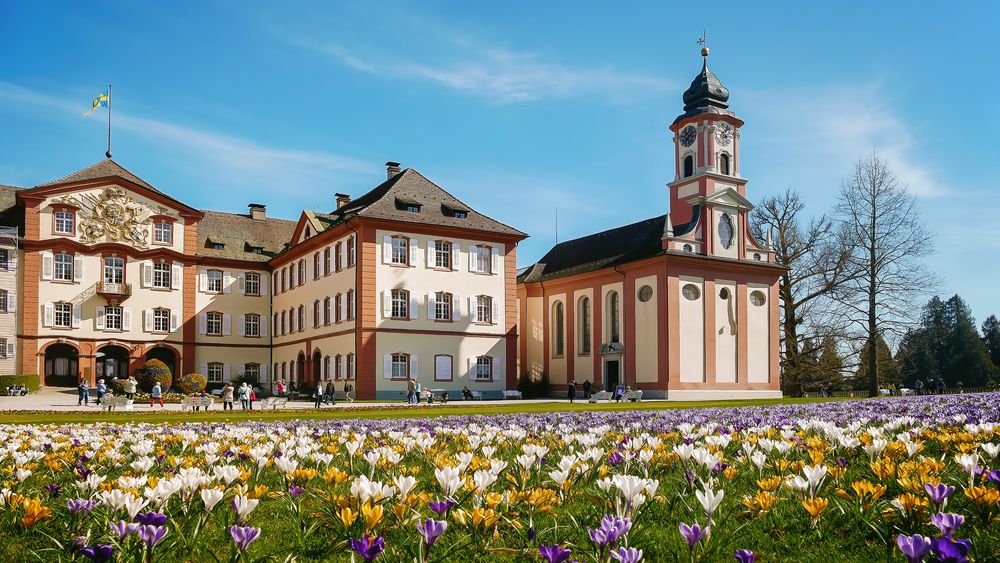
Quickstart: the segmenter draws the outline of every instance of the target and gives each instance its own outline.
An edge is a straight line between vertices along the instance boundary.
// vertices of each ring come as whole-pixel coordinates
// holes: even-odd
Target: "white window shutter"
[[[231,365],[227,363],[223,365],[223,382],[227,382],[231,380]]]
[[[8,291],[7,300],[7,312],[16,312],[17,306],[17,291]]]
[[[324,250],[324,270],[327,275],[334,270],[333,257],[335,251],[335,247],[331,248],[329,247]],[[326,251],[329,250],[329,252]]]
[[[418,298],[417,294],[413,293],[410,297],[409,310],[409,317],[411,320],[415,320],[419,318],[419,307]]]
[[[179,324],[179,315],[175,311],[171,311],[170,316],[170,331],[177,331]]]
[[[346,320],[346,294],[342,294],[337,296],[337,309],[338,307],[337,317],[341,320]]]
[[[458,270],[459,268],[461,257],[461,253],[460,244],[456,242],[452,242],[451,270]]]
[[[495,297],[491,299],[492,309],[491,314],[492,312],[491,324],[500,324],[500,315],[499,300]]]
[[[344,241],[340,246],[340,250],[339,255],[341,268],[343,269],[347,267],[347,250],[348,242]]]
[[[131,331],[131,321],[132,311],[131,307],[122,307],[122,330],[126,332]]]
[[[265,272],[260,275],[259,281],[260,287],[260,295],[265,296],[269,295],[268,292],[268,283],[269,277]]]
[[[72,311],[72,328],[79,328],[80,326],[82,315],[82,303],[73,304]]]
[[[207,292],[207,272],[203,270],[199,272],[199,291],[203,292]]]
[[[410,376],[414,378],[419,378],[419,372],[418,355],[414,354],[409,357],[410,364],[409,369]]]
[[[492,367],[492,381],[502,381],[504,380],[502,368],[502,359],[498,357],[494,357]]]
[[[409,239],[409,266],[416,266],[417,262],[418,244],[416,239]]]
[[[432,240],[428,240],[426,248],[426,265],[428,268],[432,268],[436,266],[436,261],[435,242]]]
[[[41,280],[52,280],[53,278],[54,264],[53,253],[44,250],[41,254],[42,267],[41,276]]]
[[[498,247],[491,247],[491,261],[492,268],[491,273],[496,275],[501,273],[501,259]]]
[[[384,379],[391,379],[392,375],[392,354],[384,354]]]
[[[95,322],[95,326],[97,330],[105,330],[105,306],[97,306],[96,309]]]
[[[6,340],[6,358],[13,358],[15,355],[15,343],[13,338]]]
[[[245,336],[245,318],[246,318],[244,314],[238,315],[237,330],[237,334],[241,337]]]
[[[436,293],[428,293],[427,296],[427,320],[436,320]]]
[[[50,303],[43,304],[43,326],[50,327],[54,325],[54,304]]]
[[[231,329],[232,315],[228,313],[223,313],[223,324],[222,328],[223,330],[223,336],[231,336]]]
[[[207,363],[204,363],[200,364],[200,374],[205,376],[207,379],[208,375],[208,365]]]
[[[148,309],[143,309],[142,311],[143,323],[144,331],[149,332],[153,332],[153,311]]]
[[[84,256],[78,253],[74,255],[73,278],[75,283],[81,283],[83,279],[84,271]]]
[[[383,309],[383,318],[387,319],[391,317],[392,313],[392,309],[391,292],[388,290],[384,290],[382,293]]]
[[[182,285],[183,273],[183,269],[181,264],[177,262],[173,262],[171,270],[171,289],[181,289]]]
[[[152,287],[153,267],[152,261],[146,261],[142,261],[141,266],[142,271],[141,282],[142,287]]]
[[[242,377],[246,373],[245,368],[245,364],[237,364],[237,373],[238,377]]]
[[[461,307],[461,296],[458,294],[453,294],[452,297],[452,319],[454,322],[458,322],[462,320]]]
[[[259,370],[260,377],[260,381],[263,383],[269,382],[268,371],[268,364],[261,364]]]
[[[468,253],[469,255],[469,272],[476,272],[477,263],[476,258],[476,245],[470,245]]]
[[[474,359],[470,356],[467,360],[467,367],[466,376],[471,380],[473,379]]]
[[[382,261],[385,265],[391,263],[392,253],[392,236],[387,235],[383,238]]]
[[[240,295],[245,295],[245,273],[239,273],[238,276],[238,283],[237,281],[238,286],[237,288]]]
[[[470,322],[473,323],[479,322],[478,315],[478,309],[475,297],[470,297],[468,301],[469,306],[469,310]]]
[[[261,315],[259,322],[259,331],[261,337],[268,337],[267,325],[268,327],[268,317],[265,315]]]
[[[203,312],[199,314],[199,334],[204,336],[207,332],[207,313]]]
[[[228,271],[223,272],[223,293],[227,294],[231,293],[232,289],[232,285],[233,281],[231,273]]]

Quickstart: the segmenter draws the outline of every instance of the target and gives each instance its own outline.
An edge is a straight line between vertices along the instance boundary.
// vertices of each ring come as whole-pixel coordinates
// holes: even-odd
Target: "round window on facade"
[[[693,248],[691,244],[685,244],[683,247],[684,252],[689,253],[693,252]]]
[[[753,259],[756,261],[762,261],[762,257],[760,253],[754,253],[753,255]]]
[[[693,284],[685,284],[682,289],[682,294],[685,298],[689,300],[694,301],[699,299],[701,294],[699,287]]]
[[[639,290],[637,294],[639,301],[644,303],[650,301],[653,295],[653,288],[648,285],[642,285]]]
[[[765,295],[762,291],[756,290],[751,292],[750,297],[750,302],[755,306],[761,306],[765,305],[767,300]]]
[[[728,300],[730,297],[730,292],[728,288],[721,288],[719,293],[719,297],[724,300]]]

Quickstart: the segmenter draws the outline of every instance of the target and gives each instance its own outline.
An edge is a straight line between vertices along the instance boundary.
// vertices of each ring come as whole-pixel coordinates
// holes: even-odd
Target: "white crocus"
[[[243,522],[246,518],[254,509],[258,505],[259,501],[258,499],[252,499],[242,495],[236,495],[233,499],[232,504],[233,508],[236,513],[238,522]]]
[[[211,512],[216,505],[221,501],[224,496],[224,491],[214,488],[205,488],[199,492],[205,506],[206,512]]]
[[[444,496],[449,497],[453,496],[462,486],[462,480],[458,468],[452,467],[435,469],[435,476],[443,492]]]
[[[417,479],[412,476],[398,476],[393,480],[398,490],[401,498],[405,499],[413,489],[417,483]]]
[[[712,516],[721,503],[724,497],[724,490],[714,491],[710,488],[708,488],[703,491],[696,491],[695,495],[705,512],[710,526]]]

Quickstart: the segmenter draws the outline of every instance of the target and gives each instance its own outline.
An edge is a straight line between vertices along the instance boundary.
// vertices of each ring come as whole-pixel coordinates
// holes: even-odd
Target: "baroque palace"
[[[740,121],[728,108],[728,93],[706,64],[684,96],[684,112],[672,125],[677,165],[670,189],[670,214],[555,245],[539,262],[516,274],[516,248],[527,235],[474,210],[418,172],[387,162],[387,180],[357,199],[338,192],[329,213],[303,211],[297,221],[268,217],[264,205],[251,203],[245,215],[194,209],[141,179],[109,158],[59,179],[30,188],[0,187],[0,373],[38,374],[43,386],[69,386],[134,373],[147,359],[160,359],[175,373],[202,373],[213,386],[240,376],[254,376],[265,389],[279,379],[307,386],[328,379],[351,384],[358,399],[399,399],[410,377],[419,378],[426,388],[447,389],[455,397],[464,386],[496,399],[523,377],[547,378],[556,392],[589,379],[599,389],[629,384],[650,396],[667,398],[779,396],[777,280],[782,271],[768,245],[754,240],[747,225],[746,179],[740,177]]]

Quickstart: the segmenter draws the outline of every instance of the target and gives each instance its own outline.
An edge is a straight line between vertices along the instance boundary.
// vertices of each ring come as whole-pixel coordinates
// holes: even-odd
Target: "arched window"
[[[720,242],[724,248],[729,249],[733,245],[735,233],[733,222],[731,216],[727,213],[723,213],[720,218],[719,222],[718,231]]]
[[[615,290],[609,293],[607,298],[608,304],[607,310],[609,315],[608,320],[610,343],[616,343],[620,342],[620,299],[619,295]]]
[[[728,154],[722,153],[719,157],[719,169],[721,174],[727,175],[731,175],[730,168],[730,158]]]
[[[684,157],[683,164],[683,177],[689,177],[693,175],[694,171],[694,160],[693,155],[689,155]]]
[[[565,345],[564,309],[562,302],[556,302],[553,309],[552,321],[554,325],[553,331],[554,335],[554,355],[560,357],[564,355]]]
[[[583,297],[579,300],[578,311],[578,316],[580,324],[578,334],[580,335],[579,350],[579,355],[589,355],[591,351],[591,306],[589,297]]]

